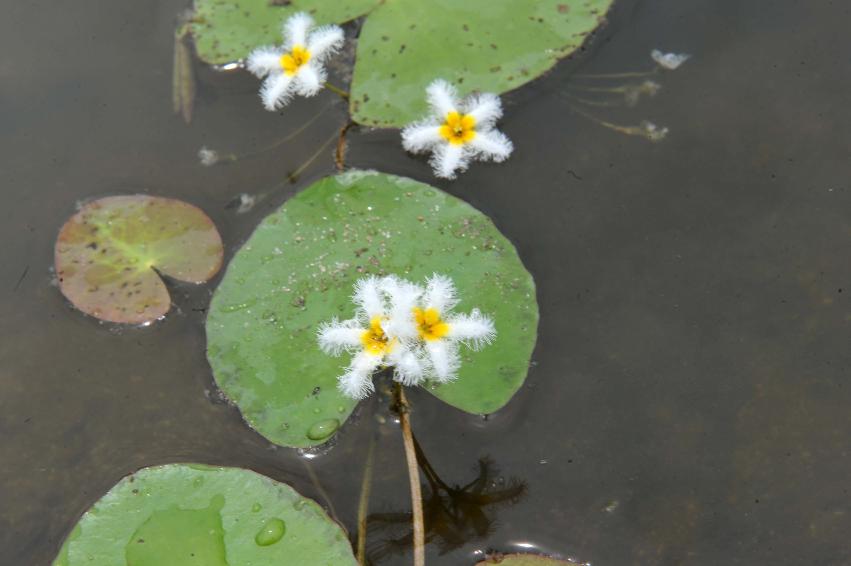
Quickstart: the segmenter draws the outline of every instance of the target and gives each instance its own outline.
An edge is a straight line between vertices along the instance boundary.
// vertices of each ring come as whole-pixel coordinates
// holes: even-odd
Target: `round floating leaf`
[[[256,47],[282,43],[281,26],[284,19],[298,12],[309,12],[319,24],[346,22],[364,14],[381,2],[378,0],[196,0],[191,26],[197,53],[202,60],[211,64],[223,64],[243,59]]]
[[[160,277],[160,273],[181,281],[196,283],[205,282],[215,275],[221,267],[223,251],[221,238],[212,221],[198,208],[178,200],[142,195],[106,197],[86,204],[63,226],[56,241],[55,252],[55,267],[61,291],[78,309],[100,319],[114,322],[139,324],[153,321],[167,314],[171,303],[168,291]]]
[[[52,566],[114,565],[143,566],[313,565],[322,566],[357,565],[345,533],[314,501],[304,498],[288,486],[248,470],[188,464],[171,464],[143,469],[123,479],[84,514],[63,545]]]
[[[511,554],[509,555],[500,555],[495,558],[490,558],[478,563],[476,566],[500,565],[501,566],[576,566],[576,563],[532,554]]]
[[[480,91],[501,93],[517,87],[544,73],[559,60],[579,48],[588,36],[603,20],[612,0],[465,0],[461,2],[454,0],[394,0],[373,11],[364,25],[359,38],[350,100],[353,119],[360,123],[381,126],[401,126],[419,119],[426,113],[425,88],[435,78],[444,78],[458,85],[461,93]]]
[[[234,258],[212,300],[207,322],[208,356],[217,384],[237,405],[248,423],[272,442],[288,446],[311,446],[328,440],[357,404],[337,391],[337,378],[349,361],[349,356],[334,358],[320,351],[315,337],[319,325],[334,318],[352,318],[354,307],[350,299],[355,281],[368,274],[395,274],[420,282],[435,272],[454,278],[461,300],[457,311],[466,313],[476,306],[494,319],[498,334],[495,343],[477,352],[462,348],[462,366],[457,381],[431,389],[437,397],[465,411],[478,414],[491,413],[506,404],[525,378],[536,337],[538,314],[534,283],[512,246],[487,217],[464,202],[430,186],[407,179],[371,172],[352,172],[318,181],[264,220]]]

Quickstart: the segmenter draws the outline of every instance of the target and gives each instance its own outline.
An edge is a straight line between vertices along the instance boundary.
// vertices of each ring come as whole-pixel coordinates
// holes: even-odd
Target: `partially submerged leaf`
[[[106,321],[139,324],[153,321],[167,314],[171,304],[169,293],[159,273],[184,282],[202,283],[214,276],[221,267],[223,252],[221,239],[212,221],[197,207],[178,200],[144,195],[106,197],[86,204],[61,228],[55,247],[55,267],[61,291],[77,308],[90,315]]]
[[[224,64],[244,59],[253,48],[281,43],[281,25],[286,18],[298,12],[309,12],[319,24],[340,23],[359,17],[379,4],[381,0],[294,0],[285,2],[265,0],[196,0],[194,16],[191,25],[197,53],[202,60],[210,64]]]
[[[187,125],[191,122],[194,106],[196,89],[191,52],[187,44],[188,27],[184,24],[175,32],[172,86],[172,96],[173,112],[181,116]]]
[[[145,566],[219,566],[254,564],[354,566],[356,562],[345,533],[315,502],[300,495],[287,485],[245,469],[213,467],[194,464],[172,464],[143,469],[123,479],[85,513],[63,545],[52,566],[114,565]]]
[[[347,356],[336,358],[324,354],[317,345],[316,332],[323,321],[351,317],[353,282],[367,274],[395,274],[419,282],[436,272],[453,277],[462,300],[458,307],[459,313],[477,307],[496,321],[497,341],[480,351],[463,350],[460,373],[456,382],[429,389],[439,398],[469,413],[491,413],[506,404],[525,379],[536,338],[538,315],[534,283],[511,244],[483,214],[462,201],[423,183],[374,172],[352,172],[318,181],[264,220],[243,248],[235,256],[213,298],[207,320],[208,356],[217,384],[239,408],[247,422],[270,441],[285,446],[310,446],[326,442],[353,410],[356,402],[337,391],[337,378],[349,360]]]
[[[576,563],[533,554],[500,554],[480,562],[475,566],[489,566],[493,565],[506,566],[576,566]]]
[[[516,88],[543,74],[559,60],[581,47],[587,37],[603,20],[612,0],[465,0],[461,2],[454,0],[394,0],[373,11],[366,20],[359,38],[350,100],[353,120],[363,124],[381,126],[401,126],[419,119],[427,112],[424,88],[436,78],[442,78],[458,85],[461,95],[476,91],[500,93]]]

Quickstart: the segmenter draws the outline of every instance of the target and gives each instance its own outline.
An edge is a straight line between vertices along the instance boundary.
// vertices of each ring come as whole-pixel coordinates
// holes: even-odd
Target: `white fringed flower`
[[[341,322],[336,320],[321,326],[318,333],[319,345],[326,353],[337,356],[344,352],[352,353],[352,359],[345,373],[339,377],[338,387],[345,395],[357,399],[365,398],[374,391],[372,375],[376,369],[385,366],[394,366],[394,379],[406,385],[418,384],[423,376],[423,365],[405,337],[415,335],[415,327],[406,328],[405,317],[401,315],[403,308],[417,301],[420,290],[410,284],[391,277],[384,278],[368,277],[357,282],[352,299],[357,306],[355,318]],[[411,307],[406,316],[411,317]]]
[[[414,307],[414,316],[418,332],[429,361],[428,377],[442,383],[454,380],[460,365],[459,342],[476,350],[492,341],[496,335],[495,327],[491,319],[474,309],[468,314],[456,314],[450,313],[457,302],[457,296],[453,281],[445,276],[434,274],[427,282],[421,302],[422,307]]]
[[[444,80],[436,80],[427,87],[427,99],[434,115],[408,126],[402,130],[402,140],[404,148],[413,153],[432,152],[431,164],[436,176],[449,179],[454,179],[459,171],[463,172],[473,160],[502,162],[509,157],[513,150],[512,142],[501,132],[495,129],[494,124],[502,115],[501,100],[494,94],[486,93],[473,95],[459,102],[455,88]]]
[[[273,111],[287,104],[294,94],[308,97],[317,94],[322,88],[327,78],[323,63],[341,47],[344,39],[343,31],[339,26],[333,25],[324,26],[310,31],[313,26],[313,20],[307,13],[296,13],[284,22],[282,32],[284,40],[283,46],[267,46],[256,49],[247,57],[247,69],[258,77],[265,78],[260,93],[265,109]]]
[[[651,58],[661,67],[667,70],[675,70],[691,57],[691,54],[664,53],[658,49],[651,50]]]

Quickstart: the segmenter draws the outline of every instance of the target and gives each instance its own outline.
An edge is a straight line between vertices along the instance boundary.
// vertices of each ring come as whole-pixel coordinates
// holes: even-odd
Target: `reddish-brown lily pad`
[[[55,247],[55,267],[61,291],[78,309],[99,319],[119,323],[142,324],[154,321],[164,316],[170,308],[171,298],[160,274],[185,282],[202,283],[213,277],[221,267],[223,254],[221,237],[211,219],[197,207],[178,200],[144,195],[106,197],[86,204],[61,228]]]

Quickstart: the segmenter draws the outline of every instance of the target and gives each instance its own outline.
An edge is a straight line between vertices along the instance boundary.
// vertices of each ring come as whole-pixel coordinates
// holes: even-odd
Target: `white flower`
[[[219,162],[219,155],[217,151],[210,149],[203,145],[198,152],[198,156],[199,160],[202,165],[207,167],[212,166]]]
[[[412,153],[432,152],[431,164],[436,176],[449,179],[455,178],[458,171],[466,170],[471,160],[491,160],[502,163],[514,151],[511,141],[501,132],[494,128],[494,124],[502,115],[501,101],[497,95],[486,93],[473,95],[459,102],[455,88],[444,80],[436,80],[427,87],[427,98],[434,115],[409,125],[402,130],[402,140],[404,148]]]
[[[451,279],[445,276],[434,274],[427,282],[422,299],[422,307],[415,307],[414,314],[417,330],[430,363],[428,377],[442,383],[455,379],[460,363],[458,344],[463,343],[476,350],[495,339],[496,332],[492,320],[475,309],[469,314],[452,314],[451,311],[457,302],[456,290]]]
[[[355,318],[341,322],[334,320],[321,326],[318,333],[319,346],[327,353],[335,356],[345,352],[352,353],[352,359],[345,373],[339,377],[338,387],[345,395],[357,399],[365,398],[375,390],[371,377],[375,370],[383,366],[394,366],[394,380],[407,385],[417,384],[423,377],[423,365],[410,345],[416,331],[413,320],[411,303],[415,305],[421,290],[410,284],[392,277],[381,278],[369,277],[357,281],[352,299],[357,306]],[[411,319],[410,327],[407,326],[406,317]]]
[[[266,109],[273,111],[287,104],[295,93],[307,97],[315,95],[321,90],[326,78],[326,72],[323,63],[341,47],[344,39],[343,31],[339,26],[331,25],[321,27],[309,32],[314,23],[312,18],[306,13],[296,13],[284,22],[282,32],[284,41],[283,47],[267,46],[256,49],[247,57],[247,70],[259,77],[266,77],[261,88],[260,94]]]
[[[658,49],[651,50],[651,57],[658,65],[667,70],[675,70],[691,57],[691,54],[664,53]]]

